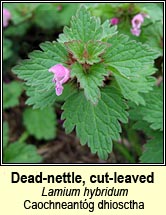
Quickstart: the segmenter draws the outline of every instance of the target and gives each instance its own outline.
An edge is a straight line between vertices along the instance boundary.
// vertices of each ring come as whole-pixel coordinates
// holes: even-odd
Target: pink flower
[[[139,36],[141,32],[141,28],[140,30],[142,24],[144,21],[144,17],[150,18],[149,17],[147,14],[143,14],[139,13],[140,14],[135,15],[131,21],[132,26],[131,31],[132,34],[136,36]]]
[[[56,88],[55,86],[56,91],[56,95],[59,96],[62,94],[64,88],[63,88],[62,84],[66,83],[69,80],[70,76],[70,70],[65,67],[61,64],[57,64],[53,66],[49,69],[49,73],[50,72],[54,73],[54,76],[52,81],[55,83],[56,83]]]
[[[11,14],[9,10],[5,8],[3,8],[3,27],[7,27],[9,22],[11,18]]]
[[[112,25],[117,25],[119,23],[119,19],[115,17],[110,20],[110,21]]]
[[[141,30],[137,28],[132,28],[131,31],[132,34],[136,36],[139,36],[141,32]]]
[[[135,28],[140,29],[141,26],[144,21],[144,16],[142,14],[138,14],[136,15],[135,15],[131,21],[132,25],[132,28],[137,29]]]

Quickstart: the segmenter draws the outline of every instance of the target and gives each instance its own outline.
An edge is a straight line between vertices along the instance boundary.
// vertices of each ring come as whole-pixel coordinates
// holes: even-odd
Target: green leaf
[[[77,12],[76,16],[73,16],[71,20],[71,27],[65,27],[64,29],[64,33],[62,34],[60,34],[58,41],[63,43],[65,42],[69,42],[75,40],[83,42],[81,43],[86,43],[89,41],[97,41],[101,40],[105,41],[110,37],[117,33],[116,30],[117,27],[114,26],[110,27],[110,25],[109,21],[107,21],[101,25],[101,22],[99,18],[92,16],[91,15],[88,11],[85,6],[81,6],[79,10]]]
[[[43,92],[42,90],[40,91],[31,86],[32,87],[28,87],[26,92],[29,97],[26,102],[26,104],[31,105],[33,105],[33,108],[37,109],[38,108],[42,109],[48,106],[50,106],[54,104],[56,102],[62,102],[66,100],[68,96],[72,95],[77,90],[70,84],[66,84],[65,83],[64,88],[62,95],[58,96],[56,96],[55,91],[55,87],[47,91]]]
[[[69,97],[73,94],[77,92],[77,88],[72,85],[74,84],[70,83],[68,83],[64,85],[64,89],[62,94],[59,96],[57,96],[56,102],[62,102],[66,101],[68,97]]]
[[[56,116],[52,107],[49,107],[42,110],[38,109],[35,110],[31,108],[28,108],[24,111],[23,116],[23,121],[26,128],[29,133],[30,134],[34,136],[38,139],[43,139],[47,140],[55,138],[56,132]]]
[[[9,123],[5,122],[3,124],[3,154],[4,152],[3,158],[3,162],[6,163],[37,163],[41,161],[42,159],[43,158],[39,155],[38,155],[36,147],[34,145],[28,144],[21,142],[18,141],[13,143],[8,144],[9,134],[8,135],[9,129],[8,124]]]
[[[59,36],[59,42],[68,42],[74,40],[80,40],[84,43],[88,42],[90,40],[98,40],[101,38],[102,34],[102,29],[100,23],[100,19],[95,17],[91,17],[90,13],[87,10],[83,5],[78,11],[76,15],[77,16],[72,17],[71,22],[71,28],[67,27],[64,28],[64,33]]]
[[[41,162],[42,158],[37,152],[36,147],[33,145],[20,142],[13,142],[15,143],[11,143],[5,150],[4,153],[3,162],[6,163],[37,163]]]
[[[48,72],[49,68],[56,64],[60,63],[65,64],[67,61],[67,53],[63,45],[55,42],[45,42],[40,45],[43,51],[35,51],[30,54],[29,55],[30,59],[29,60],[25,60],[20,63],[20,65],[14,67],[13,70],[18,76],[26,81],[27,81],[27,85],[35,86],[36,89],[45,91],[51,89],[54,85],[52,82],[52,74]]]
[[[19,98],[23,90],[22,84],[19,82],[14,81],[7,84],[3,83],[3,107],[4,109],[13,107],[19,104]]]
[[[68,50],[73,56],[74,59],[77,59],[77,63],[78,61],[80,64],[84,64],[86,63],[92,65],[95,63],[98,63],[102,61],[101,56],[105,51],[105,50],[109,45],[110,44],[100,42],[98,41],[90,41],[85,44],[80,41],[72,41],[65,43],[65,44]]]
[[[151,93],[147,94],[144,95],[145,100],[146,102],[146,106],[139,107],[143,117],[143,120],[148,121],[146,122],[150,123],[150,127],[155,130],[159,129],[160,130],[162,131],[163,129],[163,95],[162,91],[163,91],[162,87],[157,88],[156,86],[153,91]]]
[[[7,122],[3,122],[3,148],[4,150],[7,146],[9,137],[8,139],[8,137],[9,127]]]
[[[80,41],[73,41],[69,42],[65,42],[65,46],[67,47],[68,52],[72,54],[72,56],[74,59],[78,59],[78,62],[83,63],[85,63],[85,59],[86,59],[83,54],[84,50],[84,44]]]
[[[121,129],[119,121],[126,123],[127,119],[126,105],[122,99],[121,100],[121,95],[118,90],[112,87],[107,87],[101,90],[101,98],[99,101],[98,105],[95,106],[86,100],[84,96],[82,91],[72,95],[67,100],[63,106],[64,111],[62,115],[62,119],[66,119],[64,123],[64,126],[67,133],[71,132],[75,127],[77,135],[80,139],[82,145],[87,143],[93,153],[97,153],[101,159],[107,159],[108,155],[112,150],[112,140],[117,140],[120,138],[119,133]]]
[[[28,101],[26,102],[29,104],[33,104],[37,107],[43,107],[50,106],[56,100],[55,87],[55,83],[52,82],[53,74],[49,72],[48,73],[49,68],[56,64],[60,63],[66,65],[68,53],[67,52],[63,45],[56,42],[46,42],[42,44],[41,45],[41,49],[44,51],[35,51],[33,52],[29,55],[30,59],[22,61],[21,63],[13,68],[13,72],[15,73],[21,78],[25,80],[28,86],[27,91],[28,89],[28,95],[33,97]]]
[[[45,91],[36,89],[35,87],[29,86],[31,87],[27,87],[26,93],[29,97],[26,102],[27,105],[33,105],[34,110],[35,109],[39,109],[37,108],[43,109],[47,107],[48,105],[48,107],[54,104],[57,99],[57,97],[55,93],[55,89],[53,86],[52,89]]]
[[[115,35],[116,33],[117,35],[117,25],[115,25],[110,27],[110,22],[111,21],[107,20],[102,24],[103,31],[102,40],[107,41],[107,39]]]
[[[154,87],[153,91],[144,95],[144,99],[146,103],[146,106],[141,105],[139,106],[135,106],[137,105],[130,104],[131,109],[129,113],[130,113],[130,119],[134,120],[136,122],[133,127],[135,129],[144,131],[144,132],[151,140],[148,141],[145,145],[145,150],[139,160],[143,163],[162,163],[163,161],[163,135],[161,131],[163,130],[163,104],[162,91],[162,87]]]
[[[140,158],[141,163],[163,163],[163,133],[158,131],[154,133],[154,135],[153,139],[148,141],[145,145],[145,150]]]
[[[163,24],[162,19],[161,21],[157,21],[154,23],[150,23],[145,27],[144,27],[142,32],[143,36],[143,37],[142,41],[160,53],[160,56],[164,55],[163,54]]]
[[[136,119],[140,120],[141,119],[144,121],[148,122],[153,130],[157,130],[158,129],[162,131],[163,129],[163,95],[162,91],[163,91],[162,87],[154,87],[153,91],[151,91],[148,93],[143,95],[146,105],[135,106],[130,112],[130,115],[133,119],[133,116],[136,112],[139,117],[137,118],[136,116]]]
[[[15,37],[20,37],[24,35],[27,31],[31,24],[30,22],[23,22],[25,23],[21,23],[20,25],[10,25],[5,29],[4,34],[6,37],[12,37],[10,36]]]
[[[140,158],[141,163],[162,163],[163,161],[163,135],[161,131],[163,130],[163,110],[162,87],[154,87],[153,91],[149,93],[144,95],[145,103],[146,101],[146,106],[141,105],[139,106],[133,105],[129,105],[132,107],[129,113],[130,113],[130,119],[135,120],[136,122],[133,127],[135,129],[144,131],[146,135],[150,137],[151,139],[145,145],[145,150]]]
[[[155,82],[155,78],[150,76],[152,74],[155,72],[155,69],[150,67],[151,68],[145,68],[141,70],[138,70],[137,75],[139,77],[130,77],[130,79],[128,79],[118,74],[114,74],[115,78],[119,88],[120,88],[123,95],[126,99],[131,101],[138,105],[139,104],[145,105],[145,101],[143,97],[143,93],[148,93],[151,89],[152,91]]]
[[[145,136],[152,137],[153,137],[154,130],[151,129],[148,122],[144,121],[142,118],[141,114],[138,112],[132,112],[134,113],[129,112],[130,113],[130,117],[131,119],[135,118],[131,115],[134,114],[136,117],[136,123],[133,124],[132,128],[136,130],[142,131],[147,135]]]
[[[86,63],[92,65],[92,64],[102,62],[102,57],[101,59],[102,54],[106,51],[104,50],[110,45],[106,43],[105,43],[90,41],[89,41],[86,46],[85,50],[87,51],[87,58],[85,62]]]
[[[106,71],[103,64],[96,64],[90,67],[88,71],[83,68],[80,64],[76,63],[72,66],[72,77],[76,76],[80,85],[80,87],[84,89],[84,93],[86,98],[94,104],[98,104],[97,103],[100,97],[100,91],[99,86],[103,86],[104,75],[105,76],[109,75],[107,69]]]
[[[3,38],[3,60],[5,60],[9,58],[10,58],[13,53],[11,48],[12,46],[12,41],[6,38]]]
[[[123,76],[127,78],[135,77],[139,78],[138,71],[139,71],[147,67],[149,67],[153,65],[154,59],[158,57],[159,53],[151,49],[150,48],[150,47],[146,45],[142,45],[142,44],[132,40],[129,40],[129,37],[124,35],[116,35],[111,38],[110,38],[108,42],[112,45],[111,46],[107,48],[106,52],[103,56],[104,61],[109,67],[113,73],[117,74],[117,71]]]

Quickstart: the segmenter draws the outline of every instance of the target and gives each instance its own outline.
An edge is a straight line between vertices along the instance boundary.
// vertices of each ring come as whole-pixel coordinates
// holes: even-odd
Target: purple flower
[[[150,18],[149,17],[147,14],[143,14],[139,13],[140,14],[135,15],[131,21],[132,26],[131,31],[132,34],[136,36],[139,36],[141,32],[141,28],[140,30],[142,24],[144,21],[144,17]]]
[[[7,27],[9,22],[11,18],[11,14],[9,10],[5,8],[3,8],[3,27]]]
[[[119,23],[119,19],[115,17],[111,19],[110,22],[112,25],[117,25]]]
[[[64,88],[63,88],[62,84],[66,83],[69,80],[70,76],[70,70],[65,67],[61,64],[57,64],[53,66],[49,69],[49,73],[50,72],[54,73],[54,76],[52,81],[55,83],[56,83],[56,88],[55,86],[56,91],[56,95],[59,96],[62,94]]]

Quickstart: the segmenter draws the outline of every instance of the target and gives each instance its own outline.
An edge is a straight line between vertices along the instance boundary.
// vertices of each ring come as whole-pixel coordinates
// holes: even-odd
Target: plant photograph
[[[133,2],[127,3],[110,2],[106,3],[93,3],[27,2],[6,2],[2,3],[1,11],[2,15],[1,29],[3,33],[1,39],[2,55],[2,113],[3,123],[2,160],[2,164],[86,164],[162,164],[164,160],[163,125],[163,93],[164,83],[163,72],[164,64],[163,55],[164,51],[163,26],[163,17],[164,3],[159,1],[155,3],[146,2],[142,3]]]

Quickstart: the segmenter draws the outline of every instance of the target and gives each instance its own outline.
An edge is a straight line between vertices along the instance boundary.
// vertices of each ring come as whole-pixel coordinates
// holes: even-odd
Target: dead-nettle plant
[[[25,80],[27,85],[28,105],[32,105],[36,108],[42,108],[52,105],[61,98],[65,101],[62,107],[63,113],[61,117],[64,121],[64,127],[67,133],[71,132],[75,129],[82,145],[87,144],[90,148],[92,153],[97,153],[101,159],[107,159],[108,155],[112,150],[112,142],[120,139],[121,123],[128,123],[127,101],[131,101],[136,104],[146,105],[143,95],[152,89],[155,81],[151,75],[156,71],[153,67],[154,59],[158,57],[158,53],[147,46],[129,39],[127,36],[118,34],[116,25],[110,26],[110,21],[105,21],[102,25],[99,18],[92,17],[83,5],[78,11],[75,17],[72,18],[70,27],[65,27],[63,32],[56,41],[42,43],[40,46],[42,50],[35,51],[29,54],[30,59],[22,61],[19,65],[15,66],[13,70],[20,78]]]

